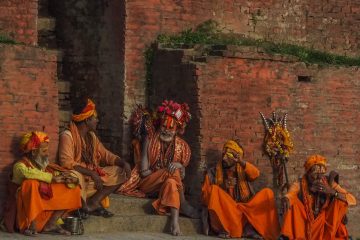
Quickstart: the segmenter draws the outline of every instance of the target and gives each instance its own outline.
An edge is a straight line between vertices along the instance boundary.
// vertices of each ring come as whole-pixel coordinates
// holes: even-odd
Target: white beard
[[[45,170],[49,163],[49,161],[48,157],[42,157],[39,155],[34,159],[33,160],[38,167],[40,167],[41,170]]]

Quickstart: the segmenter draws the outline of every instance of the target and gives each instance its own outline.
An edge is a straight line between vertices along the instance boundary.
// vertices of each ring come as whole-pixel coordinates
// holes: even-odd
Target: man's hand
[[[172,162],[170,163],[169,164],[167,170],[170,174],[173,174],[177,168],[178,169],[179,169],[183,167],[181,163],[177,162]]]
[[[239,164],[243,167],[245,167],[246,163],[245,159],[244,161],[243,159],[243,155],[239,154],[233,154],[234,158],[233,158],[236,162],[241,163]]]
[[[282,211],[284,213],[288,210],[290,209],[290,202],[288,198],[286,197],[284,197],[281,199]]]
[[[126,174],[126,179],[128,180],[130,178],[131,174],[131,168],[129,163],[127,162],[125,162],[123,167]]]
[[[53,176],[52,178],[52,182],[55,183],[63,183],[64,181],[64,179],[62,175],[56,175],[58,176]]]
[[[144,178],[150,175],[152,172],[150,169],[148,169],[140,171],[140,174],[142,178]]]
[[[129,163],[124,160],[120,158],[117,158],[115,162],[115,166],[116,165],[122,168],[123,168],[124,172],[125,170],[126,175],[126,179],[129,179],[131,175],[131,168]]]
[[[336,191],[326,182],[321,181],[317,181],[315,182],[314,182],[311,188],[317,192],[329,195],[334,195]]]
[[[100,176],[95,172],[93,172],[93,175],[92,173],[91,177],[93,180],[95,184],[95,188],[99,191],[103,189],[103,182]]]

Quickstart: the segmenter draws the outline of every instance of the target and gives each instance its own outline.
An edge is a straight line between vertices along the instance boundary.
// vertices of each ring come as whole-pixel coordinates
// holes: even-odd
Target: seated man
[[[64,168],[72,170],[79,178],[82,191],[83,209],[91,214],[106,217],[110,217],[114,215],[101,206],[101,201],[117,189],[130,176],[131,170],[129,164],[116,155],[107,150],[99,140],[95,134],[98,121],[95,105],[89,98],[85,101],[80,101],[74,112],[69,128],[60,135],[59,146],[59,162]]]
[[[68,172],[62,171],[60,167],[53,164],[49,164],[48,157],[48,150],[49,138],[44,132],[31,132],[24,135],[21,142],[21,149],[25,156],[13,166],[13,172],[8,198],[5,203],[4,218],[5,227],[10,232],[14,232],[14,228],[18,228],[20,232],[30,236],[35,235],[39,232],[48,233],[55,233],[59,234],[70,235],[69,232],[56,225],[56,221],[66,212],[77,209],[81,207],[81,201],[80,188],[75,184],[79,181]],[[67,187],[64,183],[68,183]],[[54,170],[60,170],[60,172]]]
[[[160,121],[160,126],[154,133],[149,126],[146,136],[142,138],[141,147],[141,155],[139,163],[133,171],[132,176],[126,186],[126,188],[121,189],[120,193],[124,194],[135,193],[140,197],[142,192],[148,195],[153,195],[158,193],[158,198],[152,204],[158,214],[162,214],[170,213],[171,219],[171,234],[176,236],[181,234],[179,223],[179,211],[190,217],[196,218],[198,214],[190,204],[185,200],[183,183],[182,182],[185,172],[185,168],[188,164],[190,159],[191,151],[187,143],[176,134],[183,132],[186,123],[191,118],[186,104],[181,105],[172,101],[164,101],[162,105],[158,108],[158,112]],[[139,189],[139,192],[134,191]]]
[[[210,227],[214,231],[222,238],[235,238],[246,237],[259,238],[259,234],[266,239],[277,239],[280,232],[280,228],[277,215],[274,196],[272,190],[266,188],[255,194],[250,186],[249,181],[254,181],[260,174],[259,170],[253,165],[243,159],[243,149],[237,142],[230,140],[224,145],[222,159],[218,161],[216,167],[208,170],[202,188],[203,214],[202,212],[203,230],[204,234],[208,235]]]
[[[283,226],[281,232],[284,239],[305,239],[310,240],[345,239],[349,238],[347,230],[344,224],[346,221],[345,215],[349,206],[357,204],[355,198],[338,184],[338,176],[336,172],[331,172],[329,176],[325,176],[326,170],[326,160],[323,156],[317,155],[313,155],[308,158],[304,165],[306,173],[299,181],[294,183],[287,194],[283,199],[283,207],[286,212],[284,218]]]

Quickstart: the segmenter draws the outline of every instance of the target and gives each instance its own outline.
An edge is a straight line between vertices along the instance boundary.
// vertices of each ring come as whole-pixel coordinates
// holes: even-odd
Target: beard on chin
[[[42,157],[39,155],[34,159],[33,160],[37,166],[41,168],[43,170],[45,170],[49,163],[49,161],[48,157]]]
[[[164,142],[171,142],[173,139],[175,135],[176,134],[161,133],[160,136],[160,140]]]

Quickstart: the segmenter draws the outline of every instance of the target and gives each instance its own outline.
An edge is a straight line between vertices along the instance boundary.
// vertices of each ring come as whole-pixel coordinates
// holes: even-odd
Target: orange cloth
[[[280,230],[275,203],[274,196],[272,190],[266,188],[255,194],[253,198],[246,203],[237,202],[226,192],[219,186],[211,183],[209,174],[206,174],[205,181],[202,187],[202,202],[209,209],[210,226],[217,232],[227,232],[232,237],[240,238],[243,232],[243,228],[248,221],[260,235],[261,234],[264,239],[275,239],[279,236]]]
[[[168,212],[170,207],[178,209],[180,208],[180,195],[179,190],[183,187],[181,182],[180,171],[181,170],[177,169],[174,174],[170,175],[166,169],[160,169],[140,181],[139,188],[143,193],[150,193],[159,192],[158,199],[153,202],[152,204],[157,213],[162,215]]]
[[[341,222],[347,211],[347,203],[337,199],[331,202],[325,210],[320,212],[320,213],[314,220],[311,224],[311,239],[308,239],[306,235],[308,222],[304,204],[297,197],[293,202],[291,208],[287,212],[284,217],[283,226],[281,232],[284,236],[286,236],[290,239],[319,240],[342,239],[348,239],[348,233],[344,224]]]
[[[39,148],[41,143],[48,142],[49,142],[49,138],[47,134],[43,132],[37,131],[33,131],[35,132],[31,132],[24,134],[20,142],[20,149],[23,153],[27,153],[35,149]]]
[[[324,165],[325,167],[327,160],[326,162],[326,158],[320,155],[314,155],[310,156],[307,160],[304,165],[306,173],[309,169],[310,170],[311,167],[315,165]]]
[[[161,155],[161,142],[159,138],[159,133],[150,136],[148,150],[148,156],[150,169],[154,172],[141,180],[139,170],[139,163],[133,170],[130,179],[124,184],[124,188],[120,188],[120,194],[129,195],[142,197],[148,194],[159,192],[159,196],[157,200],[152,203],[156,211],[160,214],[165,214],[169,209],[169,207],[178,208],[180,207],[180,197],[179,190],[183,188],[183,186],[180,175],[180,170],[178,169],[172,175],[167,172],[165,168],[159,168],[164,162]],[[184,140],[177,136],[175,138],[174,155],[172,159],[173,162],[180,162],[185,168],[188,164],[190,159],[191,153],[189,146]]]
[[[308,217],[312,215],[307,213],[304,203],[300,200],[298,196],[301,190],[301,186],[299,182],[295,182],[290,188],[290,189],[286,196],[289,200],[290,208],[285,215],[282,230],[281,229],[282,234],[292,239],[296,239],[318,240],[325,239],[323,240],[332,239],[347,239],[348,237],[346,226],[341,222],[347,211],[348,206],[356,205],[356,199],[352,194],[348,192],[335,182],[332,183],[332,188],[338,192],[344,194],[346,199],[346,203],[337,199],[333,200],[321,209],[320,213],[314,220],[310,221]],[[308,238],[308,234],[312,237]]]
[[[80,122],[85,120],[90,117],[94,115],[96,116],[97,115],[94,102],[91,100],[89,98],[87,104],[80,114],[73,114],[72,119],[72,120],[76,122]]]
[[[39,181],[35,180],[25,180],[22,184],[20,189],[17,195],[17,220],[18,226],[21,232],[27,229],[30,225],[32,221],[36,220],[36,230],[40,232],[43,228],[52,215],[53,211],[58,210],[62,210],[71,211],[80,208],[81,206],[80,189],[78,185],[76,188],[71,189],[67,187],[61,183],[55,183],[51,184],[53,195],[52,199],[46,200],[41,198],[38,190],[39,186]]]
[[[126,180],[125,171],[119,167],[114,165],[116,161],[119,157],[106,149],[93,132],[90,132],[88,136],[88,142],[83,142],[76,126],[73,122],[70,125],[70,129],[65,131],[60,135],[59,148],[59,161],[62,166],[68,169],[73,169],[74,166],[78,165],[93,171],[97,171],[103,182],[104,186],[112,186],[121,184]],[[93,181],[90,176],[85,176],[74,170],[71,171],[76,174],[79,179],[82,190],[82,195],[83,199],[90,196],[96,192]],[[86,163],[82,154],[87,151],[90,158],[92,162]],[[82,151],[84,147],[86,151]],[[100,167],[105,166],[107,167]]]

